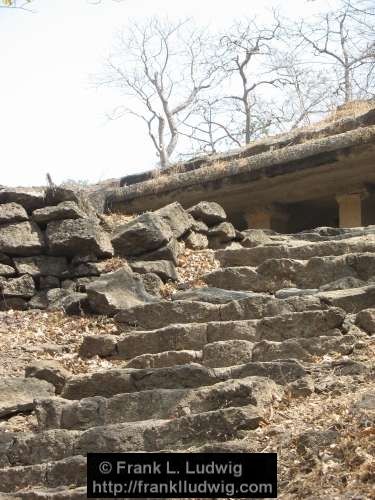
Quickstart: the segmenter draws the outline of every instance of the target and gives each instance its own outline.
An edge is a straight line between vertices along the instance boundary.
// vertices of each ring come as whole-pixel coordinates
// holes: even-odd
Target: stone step
[[[75,431],[63,429],[50,430],[35,434],[18,434],[5,454],[10,466],[20,466],[41,464],[65,459],[78,455],[84,455],[88,453],[113,452],[131,452],[142,451],[153,452],[168,449],[174,450],[192,446],[197,446],[213,440],[224,441],[238,437],[240,431],[256,429],[263,419],[263,410],[251,405],[240,407],[231,407],[182,417],[170,420],[151,420],[133,423],[126,423],[95,427],[84,431]]]
[[[47,488],[56,488],[60,486],[69,485],[72,487],[84,486],[86,483],[86,457],[82,456],[73,456],[62,460],[34,465],[10,467],[0,469],[0,492],[9,493],[28,488],[28,489],[40,486]]]
[[[80,351],[81,357],[89,357],[97,355],[104,357],[113,357],[121,359],[133,359],[142,355],[142,366],[137,366],[135,361],[131,367],[138,368],[144,367],[148,360],[155,365],[149,365],[154,367],[188,363],[196,361],[201,362],[199,353],[206,344],[219,341],[240,340],[255,342],[262,340],[270,340],[279,341],[289,338],[312,337],[335,334],[342,327],[346,314],[342,309],[336,308],[299,312],[292,312],[260,319],[252,320],[223,321],[203,323],[177,324],[154,330],[130,332],[120,336],[110,335],[91,335],[84,338]],[[160,357],[154,356],[160,352]]]
[[[192,319],[197,323],[203,323],[219,321],[227,321],[251,319],[255,319],[293,312],[322,309],[327,308],[319,299],[311,296],[303,297],[292,297],[288,299],[277,299],[265,293],[255,296],[223,304],[213,304],[196,301],[162,301],[154,303],[149,303],[119,312],[115,317],[116,322],[125,330],[151,330],[161,328],[168,325],[191,323]]]
[[[279,342],[265,340],[255,343],[244,340],[233,340],[219,341],[206,344],[201,351],[188,351],[195,353],[195,357],[189,362],[194,363],[199,357],[201,365],[213,368],[219,368],[244,364],[253,361],[268,361],[279,359],[291,358],[303,361],[312,361],[315,357],[334,352],[344,354],[350,354],[360,339],[353,335],[342,335],[338,329],[329,336],[321,336],[309,338],[293,338]],[[171,362],[175,356],[177,360],[181,351],[169,351],[164,353],[142,355],[132,359],[126,366],[138,368],[163,367],[171,366]]]
[[[375,305],[375,285],[368,286],[342,290],[324,292],[317,294],[317,298],[324,304],[330,307],[332,306],[341,308],[348,313],[357,313],[364,309],[373,308]]]
[[[234,406],[238,407],[250,405],[261,407],[266,406],[281,397],[284,389],[272,380],[260,377],[246,377],[238,380],[231,379],[209,386],[192,389],[157,389],[116,395],[110,398],[96,396],[75,401],[59,398],[51,398],[38,401],[36,411],[40,431],[60,428],[74,430],[83,430],[91,427],[153,419],[171,419]]]
[[[301,364],[294,360],[249,363],[237,366],[215,369],[205,367],[196,363],[171,367],[150,369],[113,369],[70,378],[61,394],[61,398],[76,400],[88,397],[99,396],[108,397],[124,393],[133,393],[141,391],[157,389],[192,389],[204,386],[210,386],[229,379],[244,378],[250,376],[268,377],[278,383],[282,380],[293,381],[305,375],[305,370]]]
[[[351,253],[356,253],[375,252],[375,235],[371,234],[369,235],[337,240],[333,240],[315,243],[307,243],[303,241],[294,242],[293,244],[288,244],[284,242],[276,242],[273,244],[256,246],[251,248],[246,248],[222,250],[215,251],[215,257],[223,267],[244,266],[257,266],[263,263],[265,260],[286,258],[302,260],[306,260],[315,257],[334,256],[338,256]]]
[[[204,280],[209,286],[239,290],[249,290],[257,292],[275,293],[279,289],[287,288],[318,289],[323,286],[343,278],[354,278],[360,280],[363,284],[372,278],[375,279],[375,253],[353,253],[348,255],[338,256],[314,257],[308,260],[297,260],[288,258],[267,260],[256,268],[243,266],[239,267],[228,267],[216,270],[204,276]]]

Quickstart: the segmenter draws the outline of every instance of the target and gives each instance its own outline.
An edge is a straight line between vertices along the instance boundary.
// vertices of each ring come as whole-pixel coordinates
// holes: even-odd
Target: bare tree
[[[310,125],[315,117],[323,115],[333,104],[332,98],[329,89],[331,83],[324,70],[314,68],[310,63],[306,63],[300,55],[294,51],[292,40],[289,38],[288,43],[290,47],[286,50],[281,50],[274,54],[274,63],[277,68],[278,73],[284,84],[283,88],[275,100],[275,105],[274,118],[276,127],[276,122],[281,130],[293,129],[302,126]]]
[[[270,87],[280,85],[282,81],[270,65],[272,50],[272,44],[277,38],[280,28],[280,21],[276,17],[270,26],[258,26],[256,19],[237,22],[221,39],[221,45],[224,50],[222,57],[223,61],[222,69],[226,74],[231,85],[231,91],[222,98],[232,101],[233,108],[242,116],[242,122],[240,128],[236,133],[238,142],[249,144],[258,126],[254,126],[254,118],[257,114],[256,108],[261,100],[260,88],[266,86]]]
[[[332,93],[337,95],[338,101],[348,102],[354,98],[362,98],[374,95],[375,49],[375,19],[372,15],[374,8],[367,8],[371,4],[365,1],[341,0],[339,8],[319,16],[311,23],[301,22],[298,31],[302,41],[302,47],[311,48],[317,64],[325,67],[327,73],[331,75],[331,86],[335,86]]]
[[[215,66],[208,60],[210,51],[208,49],[209,39],[203,30],[198,30],[189,19],[175,23],[154,18],[144,24],[136,24],[120,34],[117,52],[108,58],[105,75],[99,83],[120,88],[127,101],[113,112],[110,118],[118,118],[128,114],[138,117],[145,123],[150,138],[158,156],[162,168],[166,167],[176,149],[180,134],[180,130],[201,93],[210,87],[215,77]]]

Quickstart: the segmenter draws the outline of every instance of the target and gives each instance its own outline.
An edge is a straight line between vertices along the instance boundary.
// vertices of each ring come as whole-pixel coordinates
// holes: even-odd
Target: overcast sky
[[[257,4],[270,9],[273,5],[286,15],[302,16],[327,4],[326,0],[311,2],[304,0],[263,0],[257,3],[246,0],[233,0],[222,2],[215,0],[190,0],[184,3],[173,0],[124,0],[120,3],[112,0],[104,0],[98,5],[91,5],[88,0],[34,0],[32,13],[8,9],[0,9],[0,185],[39,185],[45,183],[45,176],[48,171],[56,183],[69,179],[98,181],[149,169],[155,165],[156,158],[142,124],[132,118],[108,122],[104,115],[123,99],[113,90],[96,90],[90,83],[89,75],[98,73],[113,44],[113,34],[132,19],[140,19],[154,15],[168,15],[171,19],[192,16],[199,22],[219,27],[231,23],[235,17],[252,16],[257,12]]]

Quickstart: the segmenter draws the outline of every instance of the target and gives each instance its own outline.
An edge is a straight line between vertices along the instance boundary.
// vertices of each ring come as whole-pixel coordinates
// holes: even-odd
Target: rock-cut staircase
[[[365,364],[350,360],[350,356],[369,342],[375,329],[375,236],[373,228],[346,230],[322,228],[309,232],[286,236],[249,231],[241,248],[218,250],[216,256],[222,267],[203,277],[210,288],[205,289],[205,302],[198,291],[179,292],[177,300],[149,303],[117,314],[116,319],[123,331],[120,335],[87,336],[81,347],[81,355],[124,360],[118,368],[70,378],[59,396],[39,400],[36,405],[39,432],[2,435],[0,443],[0,490],[3,494],[25,499],[85,499],[86,452],[162,451],[245,451],[249,449],[249,440],[243,438],[266,422],[273,407],[284,397],[307,396],[314,392],[314,384],[325,372],[343,376],[371,369]],[[230,292],[223,294],[223,290],[249,292],[240,300],[229,300]]]

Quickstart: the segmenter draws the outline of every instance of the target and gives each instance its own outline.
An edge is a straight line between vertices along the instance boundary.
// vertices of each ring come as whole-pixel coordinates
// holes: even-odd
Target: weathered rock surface
[[[3,297],[10,297],[31,298],[35,293],[35,285],[34,281],[32,277],[28,275],[26,275],[16,278],[10,278],[8,279],[0,278],[0,292]]]
[[[59,288],[47,290],[46,298],[49,310],[61,310],[70,315],[80,315],[86,312],[90,312],[89,302],[88,299],[87,294]]]
[[[139,216],[118,228],[112,239],[112,243],[117,253],[123,256],[130,256],[139,255],[149,251],[155,250],[167,244],[172,237],[172,230],[162,217],[154,213],[148,212]]]
[[[59,362],[52,360],[40,360],[32,363],[25,368],[25,374],[26,378],[31,377],[42,380],[44,380],[54,386],[56,394],[60,394],[65,384],[65,383],[71,375]]]
[[[0,263],[0,277],[9,277],[14,275],[16,271],[15,270],[12,266],[7,265],[3,264]]]
[[[0,188],[0,203],[16,203],[22,206],[29,211],[45,206],[45,194],[42,189],[24,188]]]
[[[198,301],[210,303],[215,304],[224,304],[234,300],[240,300],[258,295],[254,293],[250,292],[235,291],[229,290],[224,290],[219,288],[209,287],[205,287],[201,288],[193,288],[188,290],[180,291],[175,292],[172,296],[172,300],[177,300]]]
[[[214,226],[212,225],[218,224],[226,220],[227,216],[223,208],[218,204],[214,202],[207,202],[203,201],[188,209],[188,214],[189,213],[195,218],[205,223],[209,226]]]
[[[67,219],[65,220],[48,222],[46,233],[47,242],[49,250],[52,255],[70,256],[72,257],[78,254],[83,255],[92,254],[101,257],[111,257],[113,254],[113,249],[109,237],[96,222],[90,219],[77,219],[75,220]]]
[[[1,226],[0,235],[0,251],[13,256],[24,256],[35,255],[42,252],[44,245],[44,238],[42,232],[36,224],[32,222],[21,222],[13,224],[5,224]]]
[[[209,243],[206,235],[202,234],[192,231],[185,239],[185,243],[188,249],[189,248],[195,250],[201,250],[207,248]]]
[[[232,240],[236,238],[236,231],[234,227],[231,223],[227,222],[223,222],[219,224],[210,228],[208,235],[209,238],[213,237],[218,239],[219,241],[223,242],[227,242]]]
[[[182,236],[191,228],[194,223],[193,217],[184,210],[180,203],[175,202],[153,212],[163,218],[165,222],[169,225],[172,231],[174,237],[178,239]]]
[[[129,264],[133,271],[140,274],[151,273],[158,275],[164,282],[169,280],[176,281],[178,278],[177,274],[176,269],[172,262],[165,260],[159,260],[161,261],[154,260],[156,261],[138,261],[130,262]]]
[[[21,412],[28,411],[34,408],[34,399],[39,398],[44,398],[52,396],[55,393],[54,386],[43,380],[31,379],[26,379],[19,377],[0,377],[0,418]]]
[[[14,264],[19,274],[28,274],[35,277],[44,276],[51,276],[62,277],[68,275],[68,263],[66,257],[58,257],[42,255],[39,256],[19,258],[14,258]]]
[[[136,257],[145,261],[162,260],[172,261],[176,266],[178,263],[178,257],[180,253],[180,246],[178,241],[173,237],[167,244],[161,247],[156,250],[142,254]]]
[[[211,367],[217,367],[232,366],[240,364],[244,364],[252,361],[252,353],[254,344],[245,340],[231,340],[227,341],[220,341],[207,344],[203,347],[203,365]]]
[[[25,221],[28,220],[28,215],[25,209],[20,205],[16,203],[9,203],[5,204],[0,204],[0,225],[5,224]]]
[[[101,314],[113,315],[120,311],[129,309],[140,304],[155,302],[157,300],[152,295],[146,292],[144,285],[140,277],[131,273],[127,268],[123,268],[116,271],[103,275],[93,282],[86,286],[88,300],[92,311]]]
[[[49,206],[39,209],[35,210],[32,215],[33,220],[39,224],[47,224],[47,223],[55,220],[72,219],[78,219],[88,217],[85,213],[75,202],[71,201],[62,202],[55,206]]]
[[[371,335],[375,334],[375,309],[364,309],[357,314],[356,319],[356,325],[360,327],[363,330],[370,335]]]

